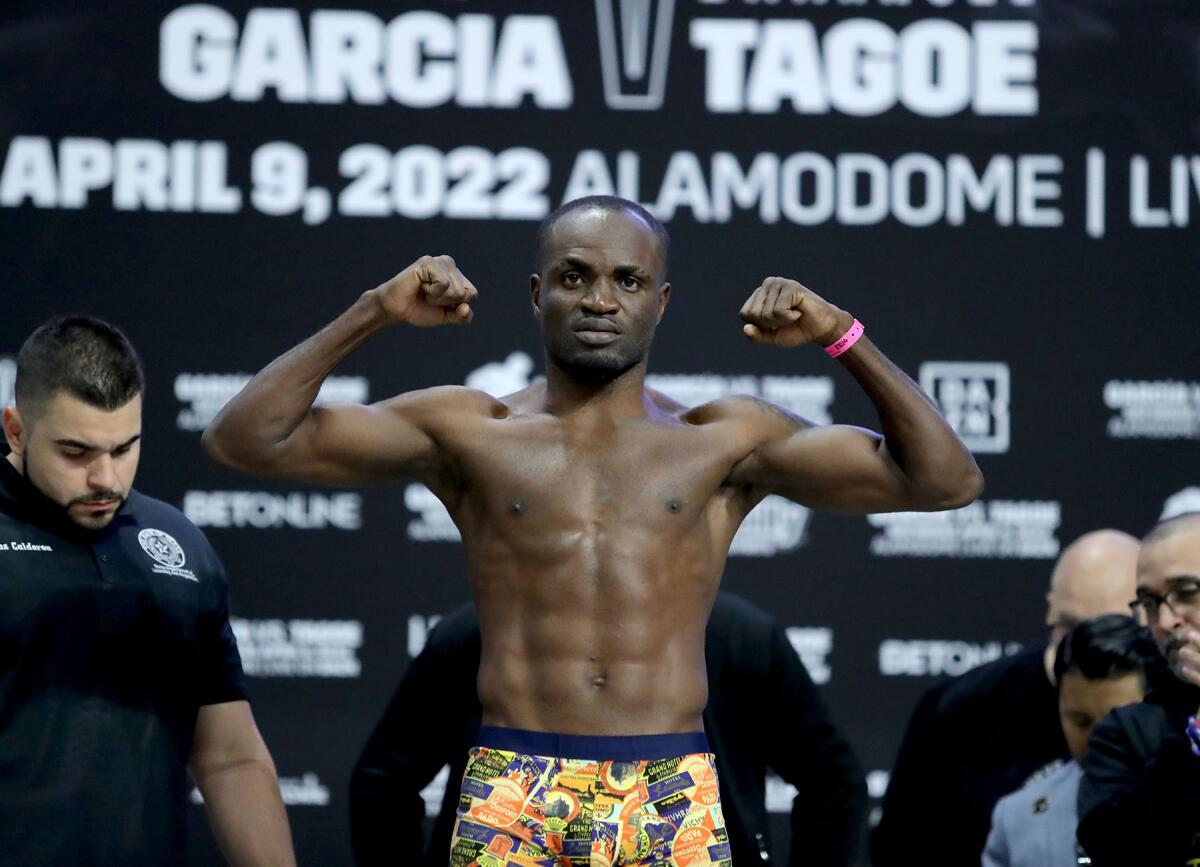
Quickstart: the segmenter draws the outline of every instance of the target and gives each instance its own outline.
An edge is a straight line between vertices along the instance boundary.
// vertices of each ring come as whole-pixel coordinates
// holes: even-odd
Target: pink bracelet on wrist
[[[865,330],[863,325],[856,318],[850,328],[837,340],[824,348],[825,353],[832,358],[836,358],[848,350],[861,338]]]

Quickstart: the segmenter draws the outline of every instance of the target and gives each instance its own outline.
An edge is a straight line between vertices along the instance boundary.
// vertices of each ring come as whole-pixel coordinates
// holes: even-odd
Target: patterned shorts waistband
[[[601,761],[628,761],[651,760],[711,752],[707,738],[703,731],[682,733],[626,736],[600,736],[561,734],[484,725],[480,728],[476,745],[524,754],[559,758],[590,759]]]

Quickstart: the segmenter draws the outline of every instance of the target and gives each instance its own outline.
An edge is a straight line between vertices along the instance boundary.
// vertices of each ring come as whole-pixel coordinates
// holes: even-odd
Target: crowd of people
[[[430,388],[371,405],[314,406],[323,379],[362,343],[388,328],[468,324],[478,292],[449,256],[424,257],[358,299],[331,324],[266,366],[220,413],[203,437],[211,456],[241,471],[347,485],[415,477],[442,499],[462,534],[474,604],[445,618],[406,673],[352,775],[353,854],[361,865],[756,864],[771,853],[764,795],[768,770],[795,785],[790,863],[857,864],[866,813],[864,774],[779,625],[745,600],[717,592],[727,552],[742,518],[772,493],[814,508],[863,513],[961,508],[983,489],[976,462],[932,401],[872,343],[855,317],[790,278],[766,277],[740,309],[747,340],[783,350],[815,343],[846,369],[875,407],[880,430],[813,424],[759,398],[735,397],[687,408],[644,385],[651,339],[670,301],[667,230],[636,203],[593,196],[565,204],[540,226],[529,295],[545,346],[546,378],[502,399],[461,387]],[[116,326],[73,316],[39,326],[18,352],[15,403],[2,414],[7,453],[0,475],[0,865],[173,865],[183,858],[187,771],[195,779],[223,853],[232,865],[288,865],[296,861],[272,760],[253,720],[229,616],[224,568],[203,535],[173,507],[136,492],[145,378],[136,352]],[[1166,519],[1139,540],[1113,529],[1087,533],[1061,553],[1047,593],[1047,642],[934,686],[913,711],[869,851],[874,865],[1200,864],[1200,513]],[[430,836],[424,833],[421,791],[445,764],[454,777]],[[646,600],[671,597],[669,613]]]

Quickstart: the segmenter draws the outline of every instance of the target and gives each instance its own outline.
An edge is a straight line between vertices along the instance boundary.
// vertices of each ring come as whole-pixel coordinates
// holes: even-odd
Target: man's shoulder
[[[735,394],[722,397],[690,408],[671,402],[670,406],[683,420],[696,425],[729,422],[751,425],[766,425],[783,426],[792,429],[811,426],[810,422],[769,401],[751,395]]]
[[[1035,817],[1060,812],[1064,809],[1072,810],[1082,772],[1077,763],[1070,759],[1054,761],[1035,772],[1022,787],[1002,797],[997,803],[993,812],[992,824],[1009,827],[1023,826]]]
[[[441,414],[448,413],[471,415],[494,415],[509,408],[510,402],[518,402],[532,389],[525,389],[502,398],[498,398],[478,389],[457,385],[441,385],[402,393],[376,404],[385,409],[409,412],[429,411]]]

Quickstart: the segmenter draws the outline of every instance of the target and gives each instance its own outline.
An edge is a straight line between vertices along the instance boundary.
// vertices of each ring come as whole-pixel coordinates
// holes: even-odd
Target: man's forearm
[[[283,806],[275,770],[268,760],[247,760],[197,774],[196,781],[204,798],[206,809],[214,835],[231,867],[293,867],[295,861],[286,812]]]
[[[889,360],[865,336],[839,358],[875,406],[889,454],[906,478],[922,504],[930,508],[950,508],[966,505],[982,491],[982,476],[971,454],[943,417],[934,403],[916,383]]]
[[[303,420],[315,401],[323,382],[336,366],[371,336],[387,326],[388,321],[372,292],[366,292],[339,317],[319,332],[272,362],[257,374],[218,414],[203,436],[203,444],[210,454],[223,462],[238,465],[255,465],[269,460],[273,449],[285,441]]]

